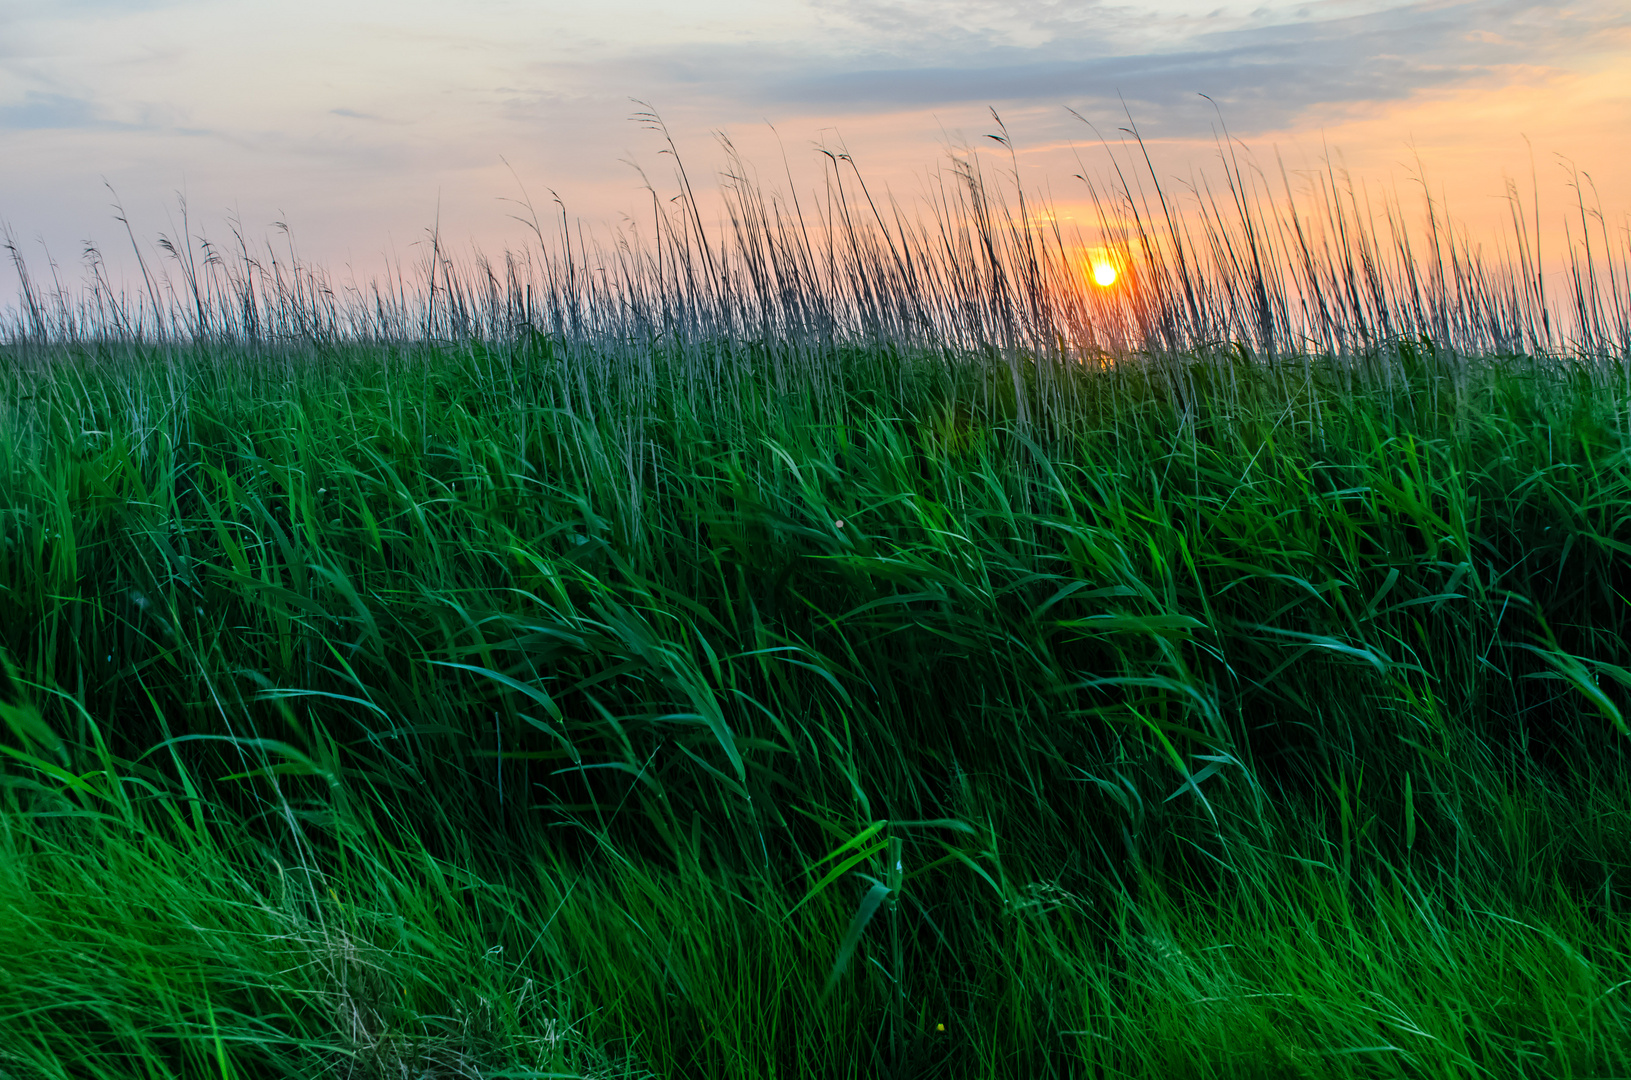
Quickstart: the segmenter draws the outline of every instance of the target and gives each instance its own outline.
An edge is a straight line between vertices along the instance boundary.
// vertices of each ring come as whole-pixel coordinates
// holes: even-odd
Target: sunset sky
[[[643,99],[664,117],[701,187],[725,165],[714,132],[727,133],[769,186],[787,187],[782,154],[802,190],[821,182],[816,144],[847,148],[875,188],[910,202],[953,145],[990,143],[994,107],[1013,133],[1024,181],[1073,218],[1086,192],[1074,173],[1107,174],[1111,158],[1073,109],[1111,138],[1132,113],[1166,177],[1180,183],[1215,162],[1217,113],[1273,176],[1277,151],[1292,171],[1322,166],[1328,146],[1360,181],[1410,191],[1419,161],[1455,216],[1492,236],[1506,218],[1505,177],[1539,178],[1545,221],[1562,223],[1568,160],[1595,180],[1612,227],[1624,228],[1631,193],[1631,4],[1600,0],[1561,5],[1343,0],[1290,3],[1166,0],[1151,3],[937,0],[696,0],[683,4],[604,0],[589,5],[509,0],[290,0],[276,5],[168,0],[0,0],[0,224],[9,225],[38,277],[47,253],[76,281],[85,241],[95,241],[115,263],[128,242],[111,209],[111,183],[144,245],[180,228],[175,193],[184,191],[195,230],[229,242],[228,215],[237,215],[252,240],[279,238],[271,222],[289,223],[302,257],[365,280],[393,256],[409,267],[438,212],[444,240],[498,252],[529,237],[509,216],[524,187],[541,213],[553,212],[552,189],[573,216],[608,228],[651,211],[633,160],[668,194],[673,172],[658,136],[629,119]],[[9,267],[0,268],[0,309],[17,295]]]

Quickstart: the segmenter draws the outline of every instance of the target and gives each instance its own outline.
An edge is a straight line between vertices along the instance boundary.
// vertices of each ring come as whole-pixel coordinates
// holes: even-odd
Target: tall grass
[[[1425,244],[1391,203],[1377,216],[1334,174],[1311,193],[1278,192],[1229,156],[1217,189],[1184,204],[1146,177],[1094,195],[1124,284],[1093,291],[1079,245],[963,159],[925,214],[874,199],[849,160],[832,156],[829,199],[782,202],[743,179],[725,183],[723,231],[711,230],[687,180],[647,246],[568,243],[460,267],[435,237],[420,280],[338,291],[318,268],[173,237],[137,292],[40,290],[12,244],[24,288],[0,367],[0,711],[10,740],[0,746],[0,1076],[1605,1076],[1628,1071],[1626,831],[1628,339],[1625,248],[1567,233],[1573,292],[1544,291],[1536,224],[1517,214],[1509,249],[1490,260],[1429,204]]]
[[[977,153],[956,154],[926,206],[876,200],[849,155],[830,152],[824,197],[765,191],[728,141],[714,229],[680,165],[672,200],[652,192],[652,238],[620,232],[609,246],[565,221],[547,229],[529,203],[525,219],[539,246],[459,264],[434,232],[413,285],[401,273],[358,287],[301,262],[287,225],[285,251],[254,249],[236,220],[229,251],[195,235],[183,200],[180,236],[163,235],[147,257],[130,233],[143,283],[133,294],[113,288],[94,245],[85,251],[87,280],[76,293],[64,285],[53,263],[49,290],[37,283],[12,233],[5,240],[23,289],[2,330],[7,341],[392,342],[444,339],[510,340],[521,327],[596,345],[673,337],[688,341],[860,342],[973,351],[996,347],[1090,359],[1159,347],[1180,352],[1200,343],[1243,342],[1262,355],[1344,352],[1424,336],[1457,352],[1619,354],[1631,344],[1626,226],[1608,221],[1590,177],[1569,173],[1576,206],[1563,219],[1562,288],[1547,289],[1537,187],[1527,207],[1515,182],[1506,182],[1513,228],[1494,254],[1453,222],[1422,184],[1421,221],[1391,193],[1356,188],[1345,172],[1270,176],[1231,143],[1220,144],[1220,176],[1200,175],[1182,200],[1163,185],[1140,140],[1108,156],[1117,181],[1110,187],[1081,174],[1099,221],[1092,237],[1065,230],[1050,206],[992,179]],[[1125,274],[1121,288],[1087,288],[1082,253],[1085,243],[1108,250]],[[640,114],[660,133],[678,164],[678,149],[653,114]]]

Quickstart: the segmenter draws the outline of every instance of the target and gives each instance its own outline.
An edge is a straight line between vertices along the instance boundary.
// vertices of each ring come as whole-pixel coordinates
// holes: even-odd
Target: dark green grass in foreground
[[[0,1077],[41,1077],[1602,1077],[1631,1075],[1627,709],[1628,477],[1624,370],[1452,355],[1418,344],[1272,368],[1202,351],[1067,378],[1069,403],[1019,419],[1010,367],[946,369],[896,352],[827,350],[827,391],[787,391],[769,363],[729,365],[703,347],[652,353],[644,382],[536,338],[529,345],[263,351],[201,347],[13,350],[0,391],[0,642],[11,657],[0,839]]]

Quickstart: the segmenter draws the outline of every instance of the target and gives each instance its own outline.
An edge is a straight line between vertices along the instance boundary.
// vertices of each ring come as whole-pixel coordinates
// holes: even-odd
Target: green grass
[[[747,264],[745,242],[713,252],[716,284],[687,287],[673,264],[600,295],[553,263],[550,291],[482,293],[454,274],[425,299],[425,322],[463,309],[480,334],[270,333],[275,312],[317,327],[324,303],[245,276],[249,304],[129,304],[81,325],[68,305],[18,324],[0,355],[0,785],[0,1077],[1606,1077],[1631,1075],[1631,851],[1628,369],[1611,281],[1590,343],[1500,353],[1448,331],[1296,349],[1281,322],[1228,324],[1229,277],[1203,279],[1233,347],[1212,346],[1191,322],[1185,347],[1091,348],[1063,331],[956,341],[957,305],[896,279],[940,324],[846,325],[869,302],[813,277],[752,333],[729,277]],[[1122,315],[1172,312],[1155,266]],[[1017,273],[965,283],[1031,314]],[[878,282],[904,262],[851,238]],[[953,246],[929,283],[980,264]],[[788,240],[773,267],[794,281],[801,247]],[[494,327],[540,294],[523,333]],[[1520,303],[1511,326],[1553,327]]]

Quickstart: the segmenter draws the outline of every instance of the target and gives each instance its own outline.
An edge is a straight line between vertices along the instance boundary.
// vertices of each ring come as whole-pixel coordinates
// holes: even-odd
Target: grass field
[[[128,295],[94,274],[83,292],[26,287],[0,348],[0,1077],[1082,1077],[1631,1077],[1631,808],[1625,711],[1631,707],[1631,328],[1624,245],[1569,233],[1572,291],[1545,293],[1535,224],[1515,209],[1511,259],[1491,261],[1431,216],[1432,244],[1367,215],[1334,176],[1303,203],[1234,168],[1211,203],[1122,188],[1099,199],[1117,282],[1095,287],[1078,249],[963,163],[928,219],[876,202],[839,170],[832,204],[799,207],[735,185],[721,233],[683,196],[650,248],[560,249],[461,267],[436,242],[418,280],[346,292],[316,269],[241,247],[236,262],[182,235]]]

